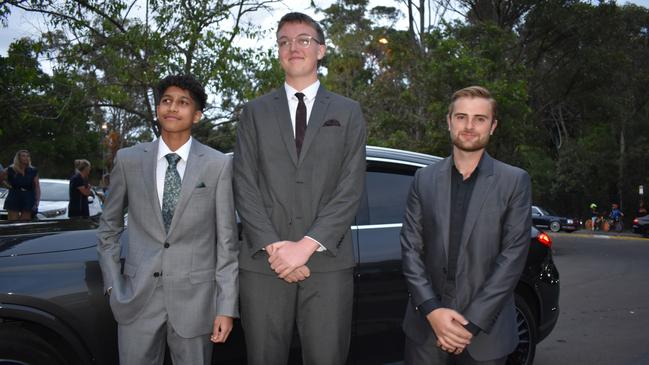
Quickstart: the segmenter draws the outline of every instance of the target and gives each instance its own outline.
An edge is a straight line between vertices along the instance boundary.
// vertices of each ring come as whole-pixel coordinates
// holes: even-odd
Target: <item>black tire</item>
[[[44,339],[24,328],[18,323],[10,323],[0,325],[0,364],[7,365],[64,365],[65,361],[59,352],[50,344]]]
[[[538,340],[536,317],[534,313],[523,297],[516,295],[515,297],[517,324],[519,336],[519,343],[513,353],[508,356],[507,365],[532,365],[535,355],[536,344]]]
[[[552,221],[554,222],[551,222],[549,227],[552,232],[559,232],[561,228],[561,226],[560,222],[556,221]]]

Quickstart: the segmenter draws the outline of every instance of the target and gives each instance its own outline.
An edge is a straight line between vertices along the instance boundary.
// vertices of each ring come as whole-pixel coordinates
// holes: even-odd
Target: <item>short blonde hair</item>
[[[492,107],[492,112],[493,120],[497,120],[497,102],[492,96],[489,90],[481,86],[471,86],[464,88],[457,91],[452,95],[450,103],[448,107],[448,115],[452,116],[454,109],[454,103],[459,99],[464,97],[473,98],[482,98],[487,99],[490,103]]]
[[[89,161],[85,159],[78,159],[74,161],[74,165],[76,170],[81,171],[87,167],[91,167],[91,165]]]

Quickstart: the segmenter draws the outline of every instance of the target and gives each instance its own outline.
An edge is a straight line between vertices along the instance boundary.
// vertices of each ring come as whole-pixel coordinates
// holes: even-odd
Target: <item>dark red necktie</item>
[[[306,106],[304,102],[304,98],[305,94],[299,92],[295,94],[299,101],[296,112],[295,123],[295,140],[298,157],[301,151],[302,146],[307,125],[306,123],[307,117],[307,111]]]

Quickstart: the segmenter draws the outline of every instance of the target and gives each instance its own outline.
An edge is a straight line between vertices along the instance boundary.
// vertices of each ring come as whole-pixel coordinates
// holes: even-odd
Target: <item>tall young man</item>
[[[212,343],[225,342],[231,330],[233,318],[238,316],[238,257],[239,247],[233,200],[231,159],[191,138],[191,126],[200,120],[207,99],[203,88],[192,76],[168,76],[157,87],[157,116],[161,129],[161,137],[154,142],[141,144],[118,151],[111,176],[111,191],[104,208],[98,233],[98,248],[105,286],[117,324],[120,365],[163,364],[166,342],[169,346],[174,364],[211,364]],[[122,272],[120,262],[120,236],[124,228],[124,209],[128,209],[128,243]]]
[[[286,364],[295,325],[300,337],[304,364],[345,364],[350,339],[353,292],[352,270],[354,263],[350,226],[353,221],[364,186],[366,129],[360,106],[357,102],[327,91],[318,82],[318,62],[326,55],[324,34],[319,24],[302,13],[288,13],[280,20],[276,36],[280,63],[285,73],[285,82],[282,87],[247,104],[242,113],[234,156],[235,201],[243,226],[243,243],[240,258],[240,265],[242,322],[245,334],[249,364]]]
[[[530,178],[526,172],[492,158],[485,150],[489,140],[497,125],[496,114],[496,102],[485,88],[474,86],[457,91],[452,97],[447,118],[453,148],[452,155],[442,161],[418,171],[412,185],[407,204],[405,219],[401,234],[403,268],[410,294],[403,326],[406,335],[405,364],[475,364],[488,365],[505,364],[507,355],[513,351],[518,341],[513,291],[524,266],[528,250],[531,221],[531,189]]]

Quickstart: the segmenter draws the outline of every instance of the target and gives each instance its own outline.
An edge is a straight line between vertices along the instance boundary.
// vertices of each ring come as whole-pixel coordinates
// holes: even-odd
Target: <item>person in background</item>
[[[15,155],[13,162],[9,167],[0,172],[0,183],[5,182],[9,184],[9,192],[4,204],[4,209],[8,211],[8,219],[27,221],[31,220],[38,209],[40,198],[40,187],[38,173],[37,169],[32,166],[30,154],[28,150],[19,150]]]
[[[84,159],[75,160],[76,173],[70,178],[69,187],[69,194],[68,217],[89,217],[89,207],[88,198],[92,193],[88,180],[91,169],[91,165],[89,161]]]
[[[96,192],[101,201],[102,208],[108,196],[109,192],[110,179],[110,175],[111,174],[107,173],[102,176],[101,187],[101,189]]]
[[[593,230],[593,231],[597,229],[597,225],[599,218],[599,213],[597,209],[597,205],[595,203],[591,203],[590,205],[591,215],[591,230]]]
[[[643,201],[641,200],[639,204],[639,205],[636,216],[638,217],[642,217],[647,215],[648,213]]]
[[[611,211],[609,214],[609,218],[613,220],[613,221],[617,221],[621,220],[624,216],[623,212],[619,209],[619,204],[615,203],[613,203],[612,206]]]

